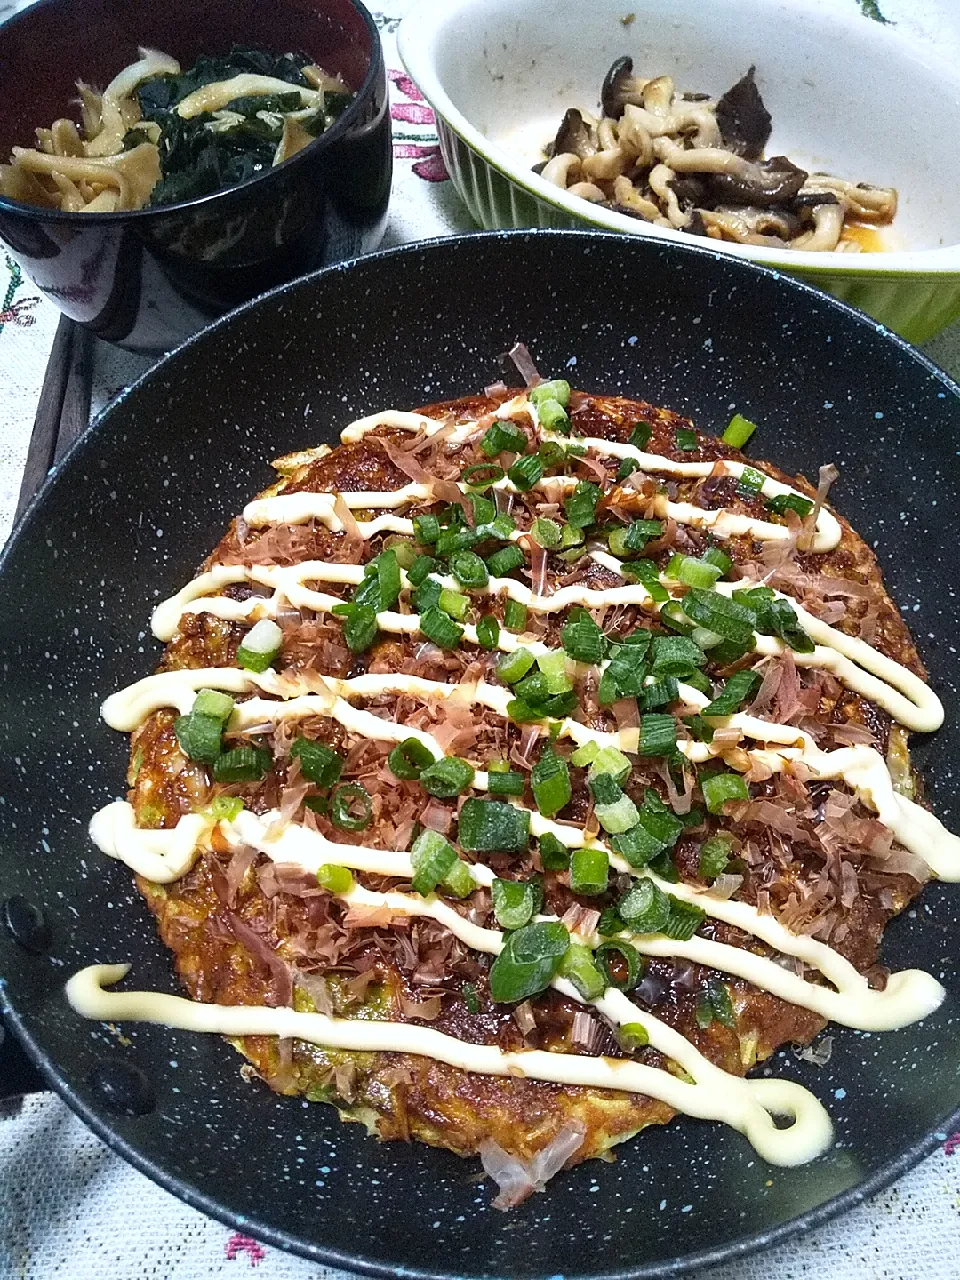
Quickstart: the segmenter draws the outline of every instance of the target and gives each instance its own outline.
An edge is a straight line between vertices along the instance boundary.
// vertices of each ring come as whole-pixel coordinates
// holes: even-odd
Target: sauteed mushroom
[[[845,222],[890,223],[897,210],[897,191],[805,171],[783,154],[763,159],[772,123],[758,88],[754,65],[718,100],[698,92],[678,91],[671,76],[637,77],[630,56],[615,59],[602,82],[600,120],[578,107],[568,108],[537,172],[571,194],[661,226],[740,243],[821,252],[861,248],[853,239],[844,239]]]

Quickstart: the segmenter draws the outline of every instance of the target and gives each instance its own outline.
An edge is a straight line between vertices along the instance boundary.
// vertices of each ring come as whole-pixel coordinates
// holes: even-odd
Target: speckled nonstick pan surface
[[[523,232],[483,235],[413,246],[338,267],[275,292],[214,326],[160,364],[103,415],[40,494],[8,548],[0,569],[0,898],[19,893],[48,912],[52,940],[34,956],[0,927],[0,969],[9,1016],[53,1086],[120,1153],[190,1203],[266,1240],[320,1260],[383,1275],[476,1276],[661,1276],[765,1246],[856,1202],[920,1158],[960,1101],[960,1039],[955,1030],[960,890],[935,886],[889,930],[884,956],[891,967],[921,966],[942,978],[952,996],[942,1010],[919,1025],[882,1036],[839,1030],[829,1066],[818,1069],[782,1054],[770,1065],[814,1089],[834,1114],[838,1143],[829,1154],[803,1169],[769,1169],[737,1133],[684,1119],[622,1147],[616,1163],[583,1165],[510,1214],[493,1211],[476,1163],[416,1145],[380,1145],[324,1107],[278,1097],[241,1079],[238,1055],[220,1039],[131,1024],[120,1035],[75,1017],[61,995],[68,974],[94,960],[133,960],[136,985],[174,991],[170,964],[125,867],[99,856],[85,838],[89,815],[121,790],[127,742],[98,721],[103,696],[153,669],[160,649],[147,630],[151,605],[184,584],[246,499],[269,480],[267,458],[327,439],[355,415],[466,394],[499,377],[498,356],[519,338],[530,346],[541,370],[588,389],[641,397],[690,415],[706,430],[721,429],[735,409],[762,424],[752,452],[813,476],[823,461],[839,463],[836,504],[875,548],[949,712],[944,729],[918,751],[939,814],[960,829],[953,771],[960,749],[957,689],[960,401],[957,389],[917,354],[861,317],[794,282],[709,251],[604,235]]]

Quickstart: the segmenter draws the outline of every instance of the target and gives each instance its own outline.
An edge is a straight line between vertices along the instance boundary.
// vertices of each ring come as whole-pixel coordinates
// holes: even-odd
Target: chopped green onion
[[[670,630],[678,634],[692,638],[693,626],[683,611],[681,603],[677,600],[669,600],[661,606],[658,616],[661,622]]]
[[[732,558],[720,548],[716,546],[709,546],[700,559],[705,562],[719,567],[721,571],[721,575],[726,574],[732,568],[733,562]]]
[[[721,692],[706,706],[702,708],[701,715],[705,717],[724,717],[732,715],[739,710],[744,703],[754,696],[762,681],[760,674],[754,670],[742,670],[731,676],[725,683]]]
[[[534,404],[539,406],[545,401],[552,400],[564,408],[569,407],[571,392],[570,383],[560,378],[540,383],[529,391],[528,399]]]
[[[212,718],[223,724],[230,718],[235,706],[235,700],[227,694],[212,689],[202,689],[196,695],[191,710],[191,714]]]
[[[524,777],[520,772],[509,771],[489,771],[488,776],[488,791],[493,795],[521,796],[524,792],[525,784]]]
[[[415,590],[412,595],[412,603],[417,612],[422,614],[429,609],[437,607],[441,592],[443,588],[439,580],[429,575]]]
[[[720,979],[708,979],[703,991],[699,995],[696,1008],[696,1021],[703,1030],[715,1021],[730,1029],[735,1029],[736,1019],[731,997],[727,987]]]
[[[225,795],[220,795],[214,798],[210,806],[210,814],[216,820],[222,820],[230,822],[234,822],[244,808],[244,803],[240,797]]]
[[[594,809],[597,819],[604,830],[613,834],[625,832],[636,825],[639,817],[638,810],[632,799],[625,794],[610,774],[601,774],[589,780],[588,784],[594,797]]]
[[[567,761],[555,753],[551,746],[544,749],[539,759],[531,771],[531,784],[536,805],[542,816],[550,817],[557,813],[569,803],[572,795],[572,789]]]
[[[331,819],[336,826],[349,831],[361,830],[368,826],[371,819],[372,809],[372,800],[366,789],[361,784],[347,783],[338,786],[331,796]]]
[[[437,540],[435,549],[439,556],[447,556],[472,548],[479,540],[479,533],[473,529],[458,527],[443,530]]]
[[[609,746],[596,750],[589,762],[589,776],[593,777],[599,774],[611,774],[619,784],[630,774],[631,764],[627,756],[617,748]],[[596,748],[596,742],[591,742],[587,745]]]
[[[491,967],[489,979],[491,997],[498,1003],[511,1003],[523,1000],[546,989],[556,975],[563,957],[571,945],[570,934],[560,921],[531,923],[507,936],[502,950]]]
[[[709,812],[713,814],[723,813],[725,804],[729,801],[747,801],[750,797],[747,785],[740,773],[720,772],[701,776],[699,780],[705,803]]]
[[[411,847],[411,861],[414,873],[412,880],[414,891],[424,896],[430,894],[450,871],[458,859],[456,849],[441,834],[426,828],[418,836]]]
[[[621,1024],[618,1029],[618,1038],[622,1047],[628,1050],[634,1050],[645,1047],[649,1044],[649,1034],[645,1026],[639,1022]]]
[[[471,603],[469,597],[449,588],[442,588],[438,599],[437,606],[440,610],[458,621],[462,621],[469,610]]]
[[[714,879],[724,872],[729,861],[735,841],[733,836],[726,832],[719,832],[704,842],[699,851],[698,873],[704,879]]]
[[[530,882],[512,881],[495,878],[491,886],[492,902],[495,919],[500,927],[505,930],[515,930],[521,928],[530,922],[535,913],[536,903],[533,887]]]
[[[544,832],[539,839],[539,851],[541,864],[544,870],[564,870],[570,866],[571,854],[569,850],[556,836],[549,832]]]
[[[651,673],[656,677],[671,676],[683,678],[691,674],[706,663],[704,653],[691,639],[683,636],[656,636],[653,641],[652,662]]]
[[[506,421],[497,421],[486,432],[480,442],[480,449],[487,456],[492,458],[503,452],[523,453],[527,447],[528,441],[526,434],[514,423]]]
[[[384,611],[391,609],[398,599],[401,591],[401,574],[396,552],[393,548],[387,548],[376,558],[381,600],[380,609]]]
[[[621,526],[611,531],[608,537],[608,545],[613,554],[621,557],[642,550],[651,539],[661,537],[664,529],[660,520],[637,520],[625,526]]]
[[[224,724],[220,718],[199,713],[195,710],[186,715],[179,716],[174,723],[174,732],[181,749],[190,760],[211,763],[217,759],[221,750],[221,740]]]
[[[539,404],[538,415],[540,425],[547,430],[558,432],[565,435],[570,434],[571,424],[569,416],[564,408],[554,399],[545,399]]]
[[[316,878],[319,886],[333,894],[340,895],[349,893],[355,883],[354,878],[349,868],[335,864],[323,864],[317,869]]]
[[[481,588],[487,585],[489,578],[488,570],[483,560],[473,552],[465,551],[456,554],[451,558],[450,565],[453,575],[462,586],[468,588]]]
[[[567,658],[564,651],[552,651],[541,654],[537,657],[537,665],[544,678],[546,692],[550,694],[564,693],[573,688],[573,682],[567,671]]]
[[[567,524],[562,527],[561,540],[561,548],[568,549],[580,547],[585,543],[585,536],[582,529],[575,528],[574,526]]]
[[[593,954],[589,947],[581,943],[571,941],[570,945],[562,958],[557,975],[570,981],[585,1000],[594,1000],[601,996],[607,985],[603,975],[594,962]]]
[[[562,534],[561,526],[556,521],[546,518],[536,518],[533,523],[531,530],[531,536],[542,548],[553,549],[560,546]]]
[[[808,516],[813,509],[814,502],[795,493],[790,492],[783,494],[778,494],[766,500],[765,505],[771,512],[783,516],[788,509],[795,512],[802,518]]]
[[[414,587],[419,587],[429,575],[439,567],[439,562],[433,557],[426,555],[419,555],[407,571],[408,582]]]
[[[245,636],[237,651],[237,659],[241,667],[258,672],[262,672],[272,665],[282,648],[283,633],[280,627],[273,620],[265,618],[257,622]]]
[[[651,871],[663,880],[673,883],[679,882],[680,875],[669,850],[665,850],[651,860],[648,865]]]
[[[691,639],[698,647],[706,651],[714,648],[723,643],[723,637],[703,627],[696,627],[689,633]],[[709,684],[700,691],[710,692]]]
[[[393,536],[386,542],[386,547],[395,553],[397,562],[401,569],[408,571],[419,557],[414,542],[409,539]]]
[[[659,571],[656,565],[650,560],[642,559],[636,561],[625,563],[622,567],[624,573],[640,582],[645,588],[653,602],[663,604],[670,600],[669,593],[660,581]]]
[[[522,633],[526,627],[527,615],[527,607],[515,599],[507,599],[504,608],[504,625],[507,630],[516,633]]]
[[[606,643],[602,630],[592,618],[586,616],[574,621],[567,621],[561,630],[561,643],[566,653],[576,661],[595,664],[602,660],[606,649]]]
[[[571,755],[570,759],[573,764],[578,767],[585,767],[589,765],[596,759],[600,752],[600,747],[595,739],[589,739],[575,750]]]
[[[518,648],[512,652],[503,654],[497,662],[496,673],[503,682],[509,685],[515,684],[527,674],[534,665],[534,658],[528,649]]]
[[[570,887],[573,892],[586,896],[596,896],[606,891],[608,882],[609,868],[609,858],[605,850],[592,847],[572,849],[570,857]]]
[[[580,481],[572,493],[564,500],[564,509],[569,522],[573,527],[582,529],[595,522],[596,507],[602,495],[601,489],[595,484],[585,481]]]
[[[477,852],[495,851],[522,852],[529,846],[530,815],[529,811],[517,808],[507,803],[470,798],[465,801],[459,814],[459,841],[465,850]]]
[[[299,759],[302,776],[323,789],[332,786],[339,780],[344,762],[343,758],[335,751],[321,742],[316,742],[301,736],[295,740],[290,749],[291,756]]]
[[[708,743],[712,742],[715,729],[698,714],[683,718],[683,723],[687,726],[691,734],[696,741]]]
[[[440,526],[438,518],[431,514],[414,516],[412,521],[414,532],[418,542],[422,544],[432,544],[436,542],[440,533]]]
[[[688,941],[696,932],[705,918],[706,913],[694,904],[677,899],[669,896],[669,911],[668,918],[659,931],[674,941]]]
[[[640,460],[635,458],[625,457],[619,462],[616,474],[617,483],[621,483],[640,467]]]
[[[492,463],[482,463],[469,466],[462,471],[462,481],[473,489],[481,492],[491,487],[504,478],[505,473],[502,467]],[[482,523],[474,507],[475,523]],[[493,519],[493,512],[488,518]]]
[[[505,513],[499,513],[488,523],[479,527],[476,531],[480,539],[493,539],[501,541],[509,540],[516,527],[515,520]]]
[[[260,780],[272,768],[272,757],[270,751],[265,748],[258,748],[242,746],[231,749],[219,756],[213,763],[213,774],[215,781],[223,783],[234,783]]]
[[[500,633],[500,623],[493,615],[485,615],[478,623],[476,628],[478,644],[486,650],[494,650],[498,645]]]
[[[762,491],[766,478],[763,474],[751,467],[745,467],[738,480],[737,489],[741,496],[756,496]]]
[[[649,864],[652,859],[664,851],[664,843],[652,835],[639,823],[625,832],[614,835],[611,842],[614,850],[627,860],[630,865],[639,869]]]
[[[721,575],[720,567],[687,555],[673,554],[667,568],[667,576],[693,587],[710,588]]]
[[[630,991],[637,985],[643,973],[644,963],[636,948],[625,942],[617,940],[603,943],[595,949],[594,959],[605,981],[605,985],[620,991]]]
[[[655,790],[648,787],[645,791],[644,802],[639,813],[639,823],[648,833],[661,842],[664,847],[672,847],[676,842],[683,829],[683,822],[663,802]]]
[[[429,639],[443,649],[455,649],[463,635],[463,629],[444,612],[435,607],[430,607],[419,615],[419,626],[422,633]]]
[[[372,606],[347,606],[351,611],[344,616],[344,639],[352,652],[357,653],[365,652],[373,642],[378,632],[377,614]]]
[[[641,710],[646,712],[668,705],[678,699],[678,683],[676,677],[668,676],[656,680],[644,686],[639,701]]]
[[[721,437],[723,442],[735,448],[742,448],[748,441],[757,429],[756,424],[737,413],[731,419]]]
[[[683,610],[692,621],[738,644],[750,644],[754,642],[755,618],[749,609],[714,591],[692,588],[683,599]]]
[[[696,431],[689,428],[677,428],[675,434],[675,445],[678,450],[688,452],[698,449],[698,440]]]
[[[480,1012],[480,1003],[475,985],[468,982],[463,982],[461,989],[461,993],[463,1001],[468,1013],[475,1015]]]
[[[545,468],[543,460],[538,454],[530,454],[517,459],[508,470],[508,477],[516,489],[521,492],[526,492],[535,486],[542,478]]]
[[[629,438],[628,443],[641,451],[645,450],[650,440],[652,433],[652,426],[644,422],[636,422]]]
[[[608,937],[623,932],[625,925],[615,906],[611,905],[604,908],[597,923],[597,931],[601,936]]]
[[[388,765],[396,777],[402,780],[414,780],[419,778],[423,769],[433,763],[435,758],[432,752],[425,744],[415,737],[410,737],[398,744],[389,754],[387,760]]]
[[[520,547],[515,544],[504,547],[487,557],[486,564],[490,574],[495,577],[502,577],[524,564],[525,557]]]
[[[419,780],[421,784],[428,793],[438,798],[450,798],[462,794],[475,780],[475,769],[466,761],[457,757],[444,757],[431,763],[422,769]]]
[[[677,724],[673,715],[654,713],[645,713],[641,718],[638,754],[646,756],[666,756],[675,753],[677,746]]]
[[[497,515],[497,509],[494,501],[475,492],[470,492],[467,496],[472,509],[472,523],[478,536],[483,536],[484,532],[495,519]],[[502,469],[496,468],[501,471],[502,477]]]
[[[641,934],[661,933],[669,918],[671,909],[669,897],[648,877],[635,882],[617,903],[617,910],[627,926],[634,932]]]

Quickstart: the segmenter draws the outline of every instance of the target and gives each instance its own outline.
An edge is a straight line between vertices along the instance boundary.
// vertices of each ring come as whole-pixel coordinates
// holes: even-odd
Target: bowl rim
[[[437,37],[456,23],[467,10],[481,10],[488,0],[448,0],[440,7],[432,0],[419,0],[402,21],[397,36],[397,50],[406,69],[441,122],[491,168],[533,198],[598,229],[677,243],[690,243],[689,233],[648,223],[597,206],[565,192],[518,162],[509,150],[486,137],[452,102],[436,69],[434,53]],[[882,280],[908,275],[916,277],[960,274],[960,242],[926,249],[854,254],[837,254],[782,250],[710,240],[708,245],[715,250],[771,268],[814,275],[855,275],[859,278]],[[933,49],[911,37],[893,33],[855,11],[842,12],[817,0],[808,0],[803,9],[827,27],[863,36],[870,22],[870,39],[891,42],[915,55],[917,60],[937,71],[960,92],[960,79],[955,68]],[[782,0],[754,0],[758,6],[782,12]]]
[[[384,68],[384,57],[379,31],[371,14],[361,0],[344,0],[363,21],[370,39],[370,56],[365,76],[350,105],[337,119],[331,127],[286,161],[240,182],[186,201],[129,210],[90,213],[58,210],[14,200],[0,194],[0,213],[33,221],[40,220],[77,228],[88,225],[117,225],[126,220],[141,220],[205,207],[236,192],[249,190],[256,184],[269,182],[283,166],[293,166],[329,147],[347,133],[359,119],[364,105],[374,90]],[[38,10],[57,6],[63,0],[37,0],[0,25],[0,44],[6,29],[27,23]]]
[[[162,1188],[209,1217],[294,1256],[385,1280],[450,1280],[446,1272],[437,1272],[426,1259],[423,1267],[397,1269],[393,1264],[343,1253],[338,1249],[306,1242],[288,1230],[251,1220],[220,1203],[215,1193],[185,1182],[153,1157],[144,1155],[116,1124],[106,1119],[66,1080],[27,1025],[22,1010],[13,1004],[0,980],[0,1014],[26,1054],[56,1095],[115,1153]],[[455,243],[473,245],[537,236],[576,244],[592,233],[580,228],[508,228],[408,242],[325,266],[269,289],[218,318],[169,351],[104,406],[48,474],[19,517],[0,553],[1,571],[66,465],[88,448],[110,413],[138,391],[142,384],[164,375],[185,350],[195,347],[251,310],[283,295],[315,288],[326,278],[366,267],[376,270],[377,263],[445,252]],[[636,1280],[665,1280],[742,1259],[801,1237],[860,1205],[901,1178],[935,1150],[960,1123],[960,1106],[941,1113],[938,1125],[864,1180],[776,1226],[726,1244],[716,1245],[668,1262],[650,1265],[641,1260],[621,1273]],[[808,295],[820,305],[847,316],[906,355],[942,386],[945,394],[960,398],[960,385],[925,354],[863,312],[795,277],[786,279],[786,288]],[[673,240],[690,259],[722,257],[710,244]],[[776,278],[780,273],[746,259],[741,269]],[[583,1272],[579,1280],[612,1280],[611,1272]],[[461,1272],[462,1280],[491,1280],[475,1272]],[[623,239],[606,231],[605,239]]]

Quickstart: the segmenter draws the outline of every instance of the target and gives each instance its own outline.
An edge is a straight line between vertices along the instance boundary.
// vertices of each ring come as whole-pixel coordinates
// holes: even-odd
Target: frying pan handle
[[[10,1032],[5,1029],[0,1018],[0,1101],[29,1093],[43,1091],[47,1086],[18,1043]]]

